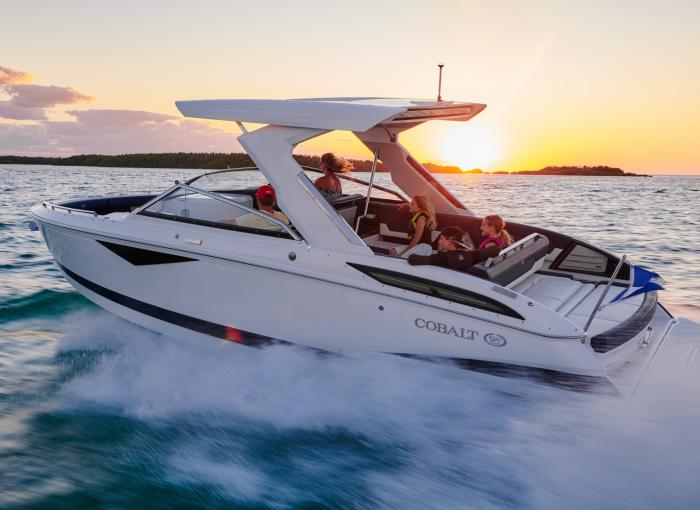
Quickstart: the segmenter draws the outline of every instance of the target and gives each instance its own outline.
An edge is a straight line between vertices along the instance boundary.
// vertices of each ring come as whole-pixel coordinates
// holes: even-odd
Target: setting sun
[[[440,140],[438,146],[438,153],[445,163],[457,165],[464,170],[489,167],[496,163],[502,155],[501,141],[496,134],[483,128],[466,125],[457,125],[451,124]]]

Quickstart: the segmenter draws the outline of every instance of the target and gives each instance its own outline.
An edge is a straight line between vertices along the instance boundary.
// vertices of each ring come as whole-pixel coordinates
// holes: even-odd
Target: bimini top
[[[440,119],[458,121],[467,121],[483,110],[487,105],[478,103],[392,98],[318,98],[279,100],[232,99],[177,101],[176,105],[184,116],[217,120],[224,120],[328,130],[342,130],[362,132],[378,125],[396,125],[417,124],[430,120]]]

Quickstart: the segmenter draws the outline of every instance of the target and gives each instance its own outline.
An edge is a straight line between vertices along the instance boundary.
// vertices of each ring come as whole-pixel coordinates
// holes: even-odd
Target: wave
[[[336,506],[399,508],[577,508],[608,507],[615,501],[628,508],[697,508],[700,492],[695,476],[700,468],[700,437],[695,433],[700,417],[700,376],[696,373],[680,375],[670,366],[666,382],[629,400],[572,393],[527,381],[517,381],[466,371],[450,366],[380,355],[368,355],[356,359],[318,355],[296,348],[281,346],[260,350],[219,342],[177,340],[157,335],[111,317],[102,317],[60,343],[63,355],[98,344],[109,351],[85,371],[65,383],[59,396],[64,407],[114,413],[135,419],[159,430],[153,440],[168,443],[162,469],[169,482],[208,487],[233,503],[269,506],[293,506],[313,502]],[[697,325],[686,323],[688,334],[697,334]]]
[[[85,298],[75,291],[61,291],[49,289],[44,289],[29,295],[10,299],[0,303],[0,322],[39,317],[50,317],[63,315],[87,307],[94,306]]]

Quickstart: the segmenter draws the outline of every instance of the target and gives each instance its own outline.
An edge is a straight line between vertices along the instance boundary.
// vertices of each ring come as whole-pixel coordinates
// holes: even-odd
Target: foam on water
[[[358,498],[388,508],[499,508],[510,505],[533,508],[576,508],[609,507],[612,501],[616,508],[696,508],[700,498],[697,476],[700,465],[700,436],[695,432],[700,419],[700,375],[666,367],[664,382],[627,400],[573,393],[521,380],[517,381],[466,371],[451,366],[385,356],[352,359],[319,355],[287,346],[256,350],[219,342],[183,341],[162,337],[110,317],[102,318],[61,341],[61,352],[98,348],[110,351],[91,370],[68,381],[61,390],[61,402],[69,408],[101,408],[106,412],[129,416],[157,427],[184,427],[189,432],[170,443],[165,477],[174,482],[212,487],[223,497],[283,507],[332,493],[339,500]],[[700,326],[686,321],[682,334],[699,335]]]

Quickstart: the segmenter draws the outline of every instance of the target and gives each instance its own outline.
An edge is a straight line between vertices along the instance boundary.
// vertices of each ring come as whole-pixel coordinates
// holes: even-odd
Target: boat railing
[[[42,207],[53,210],[65,211],[69,214],[81,214],[88,215],[93,217],[97,217],[99,216],[97,212],[90,210],[80,209],[63,206],[55,204],[48,202],[42,202]]]
[[[623,255],[620,259],[611,276],[607,283],[605,288],[603,292],[599,298],[590,315],[584,327],[584,333],[587,333],[589,328],[593,321],[596,315],[600,310],[604,300],[609,290],[616,278],[619,272],[627,260],[627,255]]]

